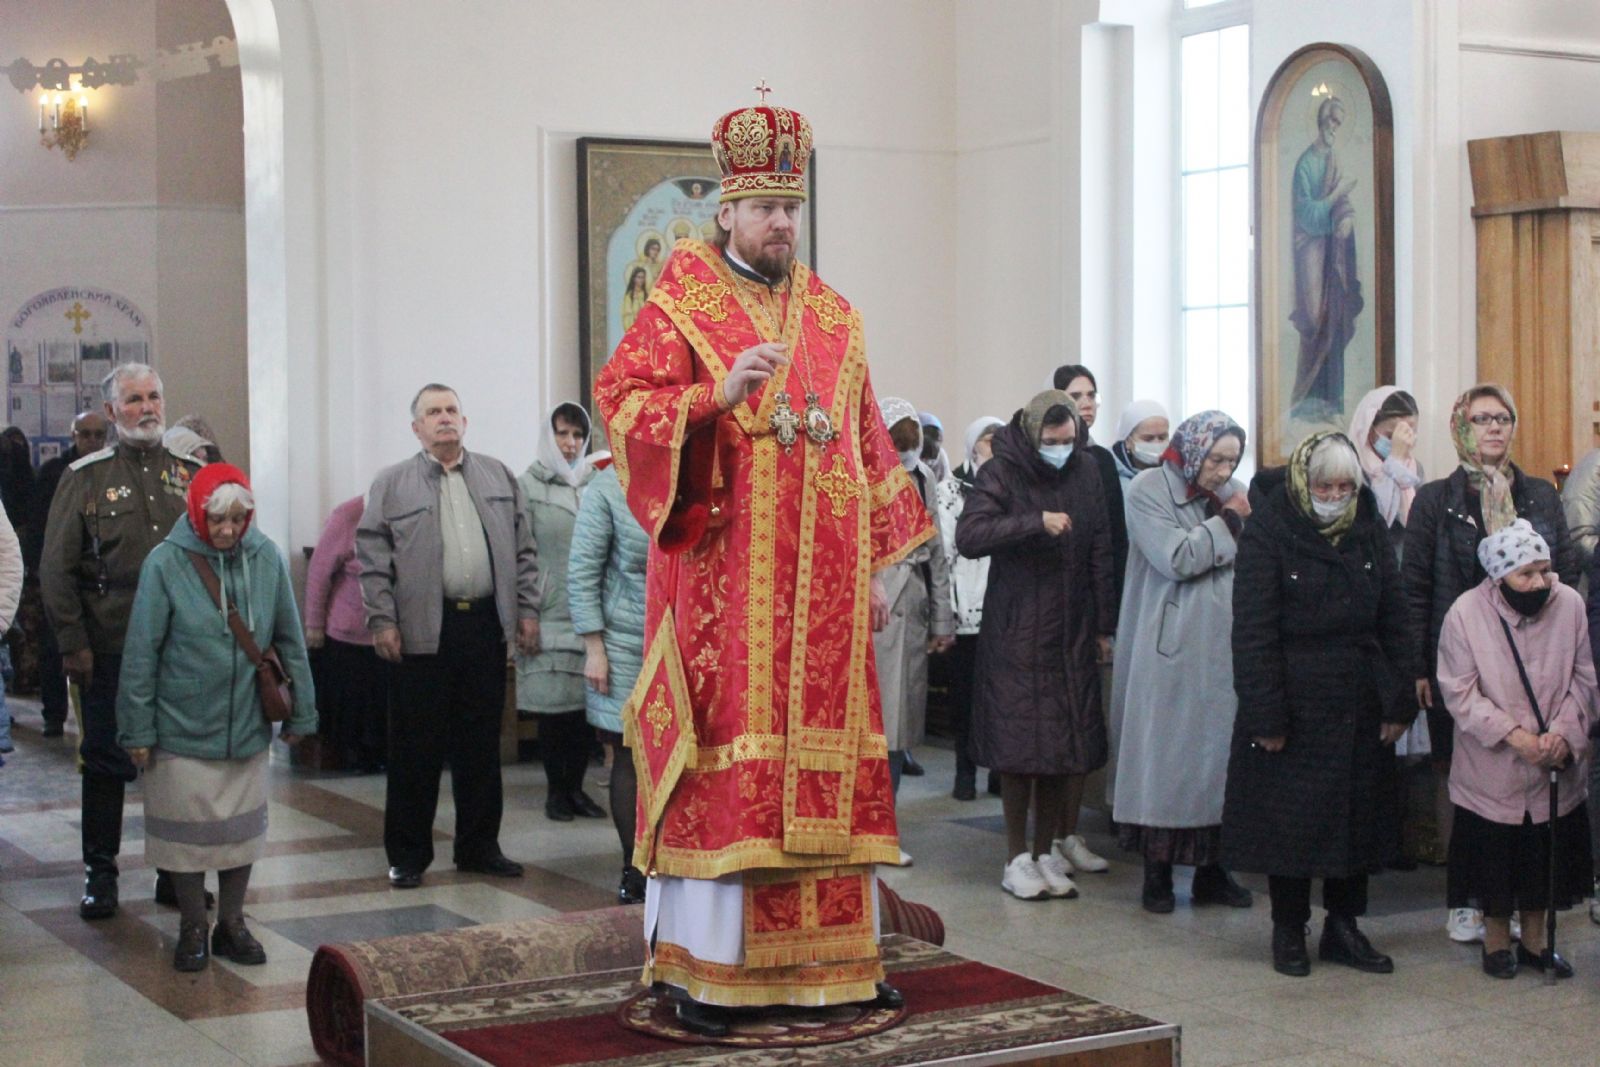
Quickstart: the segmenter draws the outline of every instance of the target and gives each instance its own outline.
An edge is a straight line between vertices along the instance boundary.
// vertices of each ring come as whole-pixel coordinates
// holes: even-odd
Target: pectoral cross
[[[797,430],[802,424],[802,420],[793,410],[788,392],[778,392],[775,397],[775,409],[769,419],[769,425],[774,432],[779,443],[787,452],[798,440]]]
[[[71,309],[64,313],[64,317],[73,322],[73,328],[75,335],[83,332],[82,322],[91,317],[92,313],[82,307],[81,302],[75,301]]]
[[[773,91],[767,84],[764,78],[761,81],[753,90],[760,94],[761,104],[764,106],[766,102],[766,98],[769,93]]]

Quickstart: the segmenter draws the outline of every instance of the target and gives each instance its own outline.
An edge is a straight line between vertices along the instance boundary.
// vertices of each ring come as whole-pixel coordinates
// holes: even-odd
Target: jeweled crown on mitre
[[[813,147],[812,129],[808,120],[796,111],[764,103],[734,110],[718,119],[712,129],[711,146],[721,173],[722,202],[757,196],[779,196],[806,199],[805,173]]]

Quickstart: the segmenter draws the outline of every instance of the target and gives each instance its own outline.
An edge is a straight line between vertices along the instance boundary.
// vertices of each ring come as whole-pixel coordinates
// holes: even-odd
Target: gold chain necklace
[[[802,415],[797,415],[792,407],[790,394],[786,390],[775,393],[775,409],[769,420],[769,425],[787,454],[798,440],[797,429],[803,426],[808,437],[823,447],[838,437],[829,414],[822,406],[805,364],[796,358],[790,362],[800,375],[804,387],[806,404]],[[754,302],[773,335],[782,341],[783,333],[758,293]],[[796,355],[807,354],[803,325],[799,332],[800,350]],[[799,299],[791,287],[789,297],[791,301]],[[799,314],[803,317],[803,303]]]

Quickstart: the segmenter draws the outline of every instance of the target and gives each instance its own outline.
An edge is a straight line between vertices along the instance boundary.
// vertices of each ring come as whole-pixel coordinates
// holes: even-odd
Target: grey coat
[[[1234,690],[1231,638],[1235,540],[1222,517],[1205,518],[1205,498],[1188,499],[1188,488],[1180,473],[1166,464],[1139,474],[1128,486],[1125,498],[1131,547],[1115,649],[1111,731],[1116,757],[1113,810],[1117,822],[1164,828],[1196,828],[1220,825],[1237,697]],[[1245,488],[1232,480],[1218,495],[1225,499]]]
[[[356,553],[368,629],[374,633],[398,626],[404,654],[436,654],[443,614],[443,542],[440,527],[440,466],[430,455],[421,452],[380,472],[372,483],[356,534]],[[463,475],[488,539],[497,611],[507,643],[515,642],[519,618],[539,618],[539,565],[515,479],[503,463],[485,454],[467,453],[462,460]]]
[[[601,632],[608,661],[608,694],[586,688],[585,705],[588,721],[598,728],[621,734],[621,709],[636,684],[642,665],[646,611],[646,580],[649,539],[630,511],[614,467],[608,467],[595,475],[585,489],[573,531],[567,583],[574,629],[581,636]]]
[[[925,732],[928,677],[927,641],[932,636],[953,636],[956,629],[950,589],[949,563],[937,528],[933,537],[900,562],[879,572],[890,608],[889,625],[873,637],[887,747],[891,752],[909,748],[921,741]],[[919,462],[914,480],[919,480],[925,505],[933,513],[936,482],[930,467]]]
[[[586,646],[575,631],[569,605],[567,576],[573,531],[583,489],[591,475],[586,472],[582,485],[575,489],[536,459],[516,481],[524,504],[524,518],[539,553],[540,651],[532,656],[516,655],[517,709],[551,714],[581,710],[585,707],[583,672]]]

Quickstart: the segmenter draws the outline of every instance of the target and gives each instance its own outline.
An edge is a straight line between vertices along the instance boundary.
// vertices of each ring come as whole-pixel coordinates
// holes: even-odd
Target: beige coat
[[[955,633],[948,560],[937,528],[933,537],[900,562],[879,572],[890,607],[890,620],[885,630],[874,634],[874,648],[883,712],[885,738],[890,752],[910,748],[921,740],[925,731],[928,678],[927,642],[931,636],[950,636]],[[920,461],[913,479],[920,478],[924,504],[933,512],[936,481],[931,470]]]

